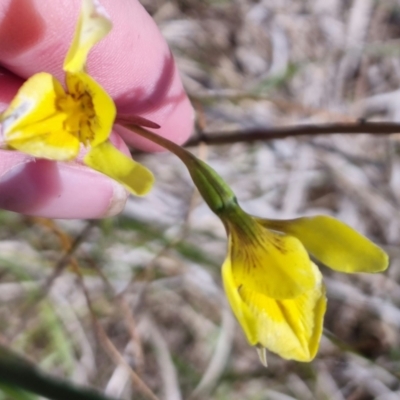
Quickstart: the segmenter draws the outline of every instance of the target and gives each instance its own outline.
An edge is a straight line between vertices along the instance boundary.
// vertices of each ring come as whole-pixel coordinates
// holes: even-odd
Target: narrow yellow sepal
[[[247,233],[234,224],[227,223],[230,234],[229,239],[229,251],[228,256],[231,262],[233,275],[236,281],[242,283],[250,290],[262,293],[269,297],[277,299],[286,299],[296,297],[315,286],[315,276],[309,256],[301,242],[296,237],[271,232],[255,222],[251,216],[247,215],[248,222]]]
[[[77,27],[74,36],[72,43],[65,59],[63,67],[64,71],[73,73],[83,71],[86,63],[88,53],[95,44],[108,34],[112,27],[112,24],[105,11],[97,0],[82,0],[82,5]]]
[[[119,151],[108,141],[106,141],[98,146],[91,148],[91,149],[84,158],[84,163],[90,167],[110,177],[123,185],[132,193],[137,196],[143,196],[149,192],[154,182],[154,177],[151,171],[142,165],[136,162]]]
[[[322,282],[322,275],[313,263],[312,270],[315,277],[316,285],[312,289],[293,299],[281,300],[273,299],[261,293],[251,290],[243,284],[237,281],[232,270],[232,266],[228,257],[222,268],[223,283],[229,301],[236,317],[244,330],[250,344],[259,348],[265,348],[279,355],[283,358],[306,362],[311,361],[316,355],[322,333],[323,319],[326,308],[325,288]]]
[[[47,73],[38,73],[29,78],[21,87],[12,101],[9,107],[2,116],[3,133],[5,141],[10,148],[21,151],[36,157],[63,161],[75,158],[78,154],[80,145],[78,138],[64,129],[65,114],[60,112],[57,108],[57,100],[65,94],[62,85],[51,75]]]
[[[344,223],[332,217],[326,216],[317,216],[313,217],[306,217],[289,220],[266,220],[256,219],[259,223],[263,224],[266,228],[280,231],[296,237],[302,242],[307,251],[324,264],[329,267],[337,271],[348,273],[356,273],[361,272],[374,273],[384,271],[388,266],[389,261],[388,256],[383,250],[368,239]]]

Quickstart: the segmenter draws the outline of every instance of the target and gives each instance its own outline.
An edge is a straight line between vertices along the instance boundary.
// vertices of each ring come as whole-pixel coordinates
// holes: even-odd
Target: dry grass
[[[226,248],[224,228],[197,196],[183,166],[171,155],[140,155],[141,160],[154,171],[158,179],[155,189],[146,199],[131,198],[121,216],[92,224],[63,270],[46,289],[46,296],[37,295],[72,242],[86,227],[86,221],[43,221],[0,211],[0,306],[1,341],[26,355],[45,369],[79,383],[97,386],[108,394],[125,399],[141,398],[127,365],[162,399],[271,400],[297,399],[393,400],[400,398],[400,248],[400,162],[398,137],[361,136],[327,136],[195,149],[231,184],[246,211],[265,217],[284,218],[317,213],[333,214],[380,244],[391,255],[391,266],[386,274],[349,276],[323,269],[328,289],[329,305],[325,323],[325,333],[317,359],[309,364],[286,362],[270,354],[268,369],[264,369],[228,310],[220,282],[219,268]],[[143,0],[172,47],[187,90],[195,103],[204,131],[223,130],[310,123],[347,122],[359,119],[400,121],[399,4],[394,0],[318,0],[312,1],[280,0],[251,1]]]

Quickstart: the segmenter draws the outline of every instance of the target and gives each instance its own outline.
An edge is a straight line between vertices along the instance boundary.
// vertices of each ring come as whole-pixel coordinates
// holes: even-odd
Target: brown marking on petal
[[[285,246],[281,237],[275,235],[271,237],[271,243],[283,254],[287,254],[287,250]]]

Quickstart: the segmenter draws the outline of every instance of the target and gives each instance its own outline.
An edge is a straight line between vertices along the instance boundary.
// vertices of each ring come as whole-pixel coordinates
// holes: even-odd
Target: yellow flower
[[[222,221],[228,234],[228,254],[222,268],[223,283],[229,302],[251,345],[256,346],[261,360],[266,366],[266,348],[284,358],[300,361],[311,361],[317,352],[322,332],[324,314],[326,309],[325,289],[320,271],[310,259],[309,254],[327,266],[337,271],[348,273],[368,272],[373,273],[385,270],[388,265],[388,257],[385,252],[369,240],[345,224],[329,216],[306,217],[290,220],[272,220],[256,218],[244,212],[238,204],[235,195],[230,188],[212,168],[181,147],[141,127],[131,126],[132,130],[173,152],[186,165],[195,185],[210,208]]]
[[[90,167],[101,172],[119,182],[136,195],[145,195],[150,189],[154,180],[152,173],[145,167],[137,163],[116,149],[108,139],[116,116],[116,108],[114,102],[102,87],[84,71],[88,53],[95,44],[108,34],[112,25],[101,5],[95,0],[82,0],[82,7],[74,38],[64,62],[66,91],[56,78],[45,72],[35,74],[24,83],[6,111],[1,116],[4,140],[9,150],[17,150],[39,158],[63,161],[71,160],[77,157],[82,145],[90,149],[82,161]]]
[[[222,221],[228,234],[228,254],[222,268],[223,283],[229,302],[251,345],[256,346],[261,360],[266,366],[266,348],[286,359],[301,361],[310,361],[315,357],[321,337],[326,304],[325,289],[320,271],[310,259],[309,254],[327,266],[337,271],[348,273],[366,272],[373,273],[385,270],[388,265],[388,257],[385,252],[369,240],[345,224],[329,216],[306,217],[290,220],[272,220],[256,218],[244,212],[240,207],[232,190],[212,168],[189,153],[145,130],[136,128],[136,132],[145,132],[146,136],[174,151],[186,165],[199,191],[210,208]]]
[[[317,352],[323,327],[323,318],[326,308],[325,289],[320,271],[309,258],[307,252],[332,269],[343,272],[380,272],[387,268],[388,262],[387,255],[380,248],[345,224],[331,217],[321,216],[282,221],[255,218],[245,213],[238,206],[232,211],[221,215],[229,235],[229,252],[222,268],[224,287],[233,310],[244,331],[250,344],[257,347],[262,362],[266,365],[266,348],[284,358],[300,361],[311,361]]]

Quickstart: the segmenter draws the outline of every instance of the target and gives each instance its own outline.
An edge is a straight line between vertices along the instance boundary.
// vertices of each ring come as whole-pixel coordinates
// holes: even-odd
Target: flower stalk
[[[220,217],[238,207],[236,196],[230,188],[218,174],[208,165],[180,146],[167,139],[160,136],[146,129],[141,126],[129,124],[124,124],[124,126],[143,137],[159,145],[168,150],[178,157],[186,166],[195,184],[204,200],[213,212]]]

